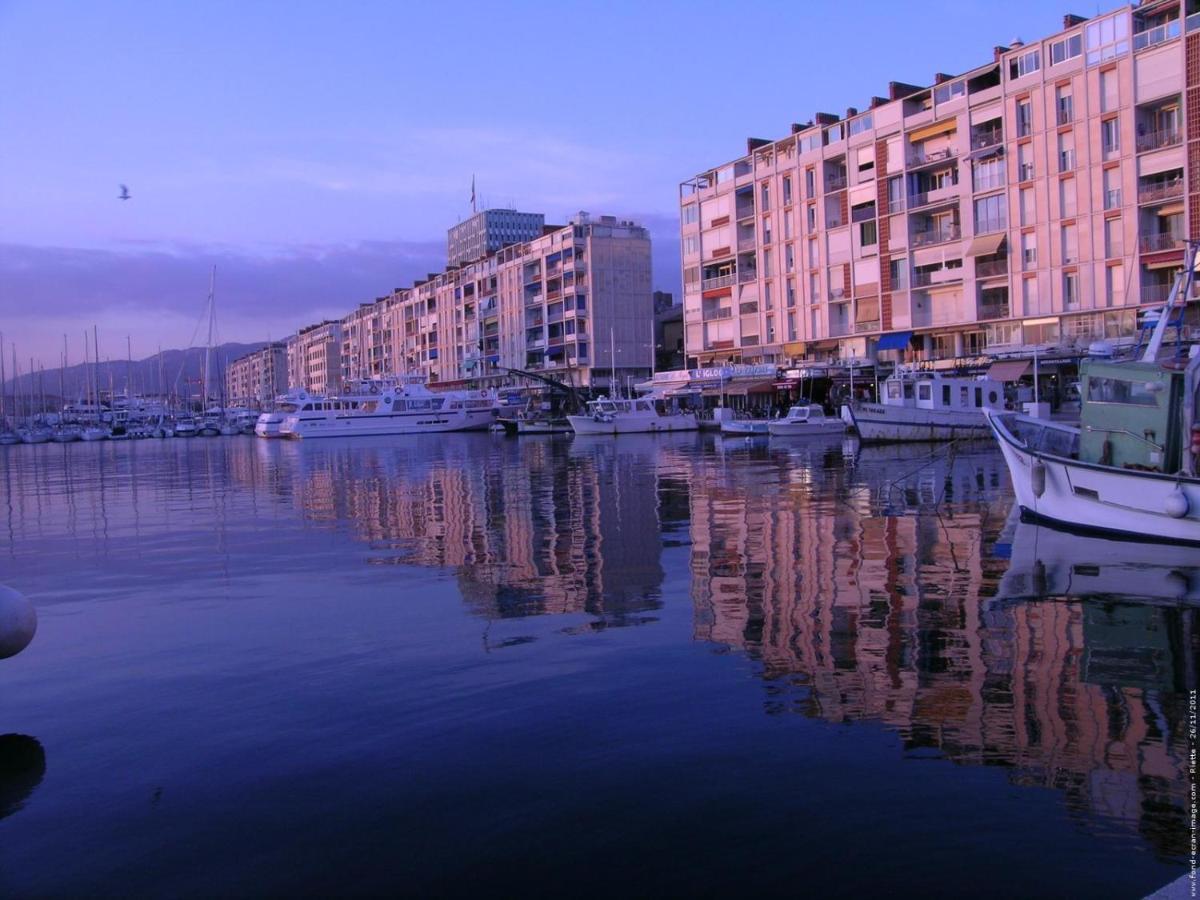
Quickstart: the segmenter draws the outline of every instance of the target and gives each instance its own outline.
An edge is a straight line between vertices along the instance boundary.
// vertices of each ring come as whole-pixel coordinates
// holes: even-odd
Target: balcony
[[[987,278],[1005,276],[1008,274],[1008,263],[1007,259],[997,260],[977,261],[976,266],[976,274],[977,278]]]
[[[739,315],[757,314],[759,306],[757,301],[742,302],[739,307]]]
[[[914,151],[909,154],[908,161],[908,166],[921,166],[953,158],[957,155],[953,147],[947,147],[939,150],[926,152],[920,151]]]
[[[1167,128],[1154,131],[1147,131],[1138,135],[1137,140],[1137,152],[1146,152],[1177,145],[1182,142],[1182,131],[1177,128]]]
[[[960,195],[958,184],[948,186],[921,193],[912,195],[909,200],[908,210],[913,210],[925,206],[950,202],[957,202]]]
[[[707,279],[703,279],[701,283],[701,289],[705,291],[717,289],[733,285],[737,276],[730,274]]]
[[[1199,28],[1200,28],[1200,11],[1187,16],[1185,22],[1185,30],[1189,33]]]
[[[544,295],[541,293],[535,293],[537,294],[527,295],[525,299],[525,304],[527,307],[536,306],[542,304],[544,300]]]
[[[1010,309],[1008,303],[997,304],[985,303],[981,303],[978,308],[978,316],[980,320],[1005,319],[1010,317]]]
[[[842,190],[846,188],[847,184],[847,178],[844,174],[826,177],[826,192],[832,192]]]
[[[880,330],[880,321],[878,320],[855,322],[854,331],[857,333],[866,333],[875,332]]]
[[[1184,241],[1183,237],[1171,232],[1164,232],[1156,234],[1144,235],[1139,238],[1139,250],[1144,253],[1171,250],[1183,246]]]
[[[751,204],[742,207],[738,207],[735,212],[735,216],[738,221],[753,218],[755,215],[755,207]]]
[[[743,283],[752,282],[757,279],[757,269],[755,268],[740,269],[737,274],[737,280],[739,284]]]
[[[732,307],[718,307],[720,308],[704,309],[702,312],[702,321],[706,322],[724,319],[731,318],[732,314]]]
[[[956,225],[946,227],[914,232],[911,242],[913,248],[928,246],[961,239],[961,227]]]
[[[1178,178],[1172,180],[1143,186],[1139,184],[1138,195],[1139,203],[1155,202],[1183,196],[1183,178]]]
[[[1135,33],[1133,37],[1133,45],[1135,52],[1144,49],[1152,47],[1178,37],[1181,32],[1180,21],[1176,19],[1145,31]]]
[[[532,340],[527,340],[527,349],[531,350],[543,348],[546,344],[543,338],[540,337]]]
[[[1002,143],[1003,139],[1003,133],[1001,128],[993,128],[975,133],[971,139],[971,149],[974,151],[981,150]]]
[[[1168,299],[1170,292],[1173,288],[1173,284],[1165,283],[1158,283],[1154,284],[1142,285],[1140,289],[1141,297],[1141,303],[1160,303],[1164,302]]]
[[[756,240],[754,236],[750,236],[748,237],[739,237],[737,240],[737,248],[739,252],[754,250],[756,247]]]

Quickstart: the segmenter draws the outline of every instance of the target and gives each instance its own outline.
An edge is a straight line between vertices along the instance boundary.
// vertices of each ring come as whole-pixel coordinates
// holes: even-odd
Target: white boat
[[[303,402],[297,411],[285,417],[280,429],[282,436],[297,439],[383,435],[401,435],[440,432],[487,430],[495,423],[497,405],[494,395],[484,391],[450,391],[436,394],[419,382],[377,385],[377,392],[368,394],[354,393],[345,396],[309,399]]]
[[[22,442],[26,444],[38,444],[50,442],[53,438],[53,434],[52,430],[43,426],[33,426],[26,428],[20,429],[18,433]]]
[[[282,425],[287,417],[296,413],[305,401],[323,400],[323,397],[315,396],[302,389],[292,389],[285,394],[281,395],[274,400],[274,409],[260,413],[254,425],[254,434],[263,438],[283,438]]]
[[[516,432],[520,435],[547,435],[571,433],[573,429],[565,417],[560,419],[547,418],[543,419],[517,419],[516,424]]]
[[[82,441],[90,442],[108,439],[110,435],[108,429],[100,425],[90,425],[84,427],[79,434]]]
[[[53,430],[53,441],[59,443],[67,443],[76,441],[80,439],[81,430],[77,426],[71,425],[61,425]]]
[[[846,424],[855,429],[864,442],[923,441],[945,441],[969,438],[986,438],[989,433],[984,411],[1003,411],[1005,401],[1003,383],[991,379],[949,375],[933,372],[916,372],[906,369],[895,372],[882,385],[882,403],[859,402],[842,406],[841,415]]]
[[[688,412],[663,412],[656,406],[656,401],[666,402],[655,394],[635,399],[611,399],[602,397],[587,404],[585,414],[567,416],[568,421],[577,435],[611,435],[631,433],[648,433],[694,431],[699,428],[695,414]]]
[[[0,445],[12,445],[19,444],[22,442],[19,434],[13,431],[4,430],[6,431],[0,431]]]
[[[768,427],[770,420],[764,419],[730,419],[720,422],[720,432],[725,435],[736,436],[751,436],[768,434]]]
[[[842,434],[846,429],[845,423],[839,418],[826,416],[822,407],[816,404],[792,406],[785,417],[768,422],[768,431],[771,436],[782,437],[792,437],[816,435]]]
[[[1159,361],[1158,353],[1178,296],[1190,296],[1196,245],[1191,244],[1183,272],[1177,277],[1168,304],[1141,359],[1120,360],[1094,358],[1080,363],[1081,403],[1079,428],[1014,414],[988,413],[988,420],[1006,461],[1019,506],[1027,515],[1083,530],[1108,532],[1146,539],[1200,544],[1200,354],[1188,360]]]
[[[174,437],[188,438],[195,437],[199,431],[199,427],[193,418],[182,418],[175,421],[174,430]]]

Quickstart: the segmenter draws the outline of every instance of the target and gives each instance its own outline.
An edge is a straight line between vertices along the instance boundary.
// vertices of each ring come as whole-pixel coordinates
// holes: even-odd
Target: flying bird
[[[118,199],[123,200],[127,200],[131,198],[131,195],[126,185],[124,184],[120,184],[120,193]]]

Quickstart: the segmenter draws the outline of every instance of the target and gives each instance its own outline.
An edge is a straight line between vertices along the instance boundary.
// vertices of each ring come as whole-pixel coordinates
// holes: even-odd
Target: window
[[[694,203],[686,204],[682,209],[682,222],[684,225],[695,224],[698,220],[699,213],[698,204]]]
[[[699,253],[699,238],[694,235],[688,235],[683,238],[683,249],[685,255],[693,255]]]
[[[1058,140],[1059,172],[1066,172],[1074,170],[1075,166],[1075,154],[1073,134],[1069,132],[1058,135]]]
[[[889,208],[895,210],[902,209],[904,205],[904,181],[903,176],[895,176],[888,179],[888,190]]]
[[[1123,269],[1123,264],[1109,265],[1105,272],[1106,278],[1106,306],[1122,306],[1125,301],[1125,285]]]
[[[1087,23],[1085,31],[1086,41],[1086,61],[1088,66],[1092,66],[1127,53],[1129,49],[1128,31],[1129,21],[1125,12]]]
[[[1116,167],[1103,170],[1104,210],[1115,209],[1121,207],[1120,174],[1120,167]]]
[[[1101,111],[1106,112],[1115,111],[1119,105],[1119,84],[1118,71],[1114,70],[1100,72]]]
[[[977,234],[1001,231],[1006,228],[1006,197],[1002,194],[979,199],[975,201],[975,230]]]
[[[1061,180],[1059,184],[1060,202],[1060,218],[1070,218],[1075,216],[1077,211],[1077,195],[1076,182],[1075,178],[1066,178]]]
[[[807,230],[810,233],[816,230],[816,205],[810,204],[807,208],[806,212]]]
[[[789,309],[795,306],[796,299],[795,282],[793,278],[788,278],[786,282],[786,304]]]
[[[1009,80],[1020,78],[1036,72],[1040,69],[1040,50],[1035,49],[1019,55],[1010,60],[1009,69]]]
[[[974,190],[978,192],[992,189],[1004,186],[1004,162],[1002,157],[994,157],[989,159],[976,161],[973,165]]]
[[[1115,403],[1148,406],[1158,406],[1157,395],[1147,390],[1143,381],[1128,381],[1120,379],[1091,376],[1087,379],[1087,400],[1094,402]]]
[[[1064,265],[1073,263],[1078,261],[1077,229],[1075,225],[1068,224],[1062,226],[1061,231],[1062,255],[1062,261]]]
[[[821,138],[822,134],[819,130],[799,139],[798,146],[800,154],[813,151],[821,146]]]
[[[760,212],[766,212],[770,210],[769,183],[764,182],[761,186],[761,201]]]
[[[764,283],[763,288],[764,308],[769,309],[773,308],[772,285],[770,281]]]
[[[1031,269],[1036,266],[1037,258],[1037,251],[1036,234],[1033,232],[1022,234],[1021,238],[1022,258],[1023,268],[1027,269]]]
[[[831,144],[842,140],[845,136],[845,128],[844,123],[838,123],[825,129],[825,144]]]
[[[850,121],[849,126],[849,134],[852,136],[863,132],[869,130],[873,127],[871,114],[867,114]]]
[[[1078,307],[1078,273],[1070,272],[1063,275],[1063,289],[1064,305],[1066,309],[1074,309]]]
[[[784,237],[785,240],[789,240],[793,237],[792,230],[792,215],[790,211],[783,213]]]
[[[1123,256],[1123,234],[1122,219],[1118,217],[1104,220],[1105,252],[1106,258],[1118,258]]]
[[[934,88],[933,93],[935,103],[944,103],[957,97],[965,96],[966,92],[966,84],[965,80],[961,80],[939,85]]]
[[[771,222],[769,218],[764,218],[762,221],[762,240],[763,244],[770,244],[772,241]]]
[[[1021,137],[1028,136],[1032,131],[1033,126],[1032,119],[1032,105],[1030,99],[1017,100],[1016,111],[1017,137]]]
[[[794,255],[794,245],[790,244],[785,244],[785,271],[790,273],[790,272],[794,271],[795,264]]]
[[[877,226],[875,220],[871,220],[860,223],[860,235],[861,245],[865,247],[877,244]]]
[[[1070,87],[1056,87],[1056,120],[1058,125],[1064,125],[1073,122],[1073,100]]]
[[[793,201],[792,192],[792,182],[790,176],[785,176],[782,180],[782,188],[783,204],[787,206],[791,205]]]
[[[1101,121],[1101,139],[1102,149],[1105,156],[1118,153],[1120,148],[1119,127],[1119,119],[1115,117]]]
[[[1050,44],[1050,65],[1055,66],[1081,55],[1082,49],[1082,35],[1076,34]]]
[[[1026,315],[1039,312],[1039,295],[1038,280],[1036,276],[1023,278],[1022,287],[1022,291],[1024,307],[1024,312]]]
[[[1020,209],[1020,225],[1027,226],[1034,224],[1036,220],[1036,198],[1033,188],[1022,188],[1019,193]]]
[[[805,171],[806,195],[811,200],[815,195],[815,170],[810,168]]]
[[[892,290],[905,290],[908,286],[908,279],[907,275],[908,271],[907,258],[891,259],[889,265],[889,276]]]

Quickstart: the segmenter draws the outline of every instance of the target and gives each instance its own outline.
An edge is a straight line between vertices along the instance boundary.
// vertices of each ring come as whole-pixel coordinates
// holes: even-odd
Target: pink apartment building
[[[909,359],[952,365],[1041,348],[1064,355],[1085,351],[1092,341],[1127,339],[1137,328],[1139,307],[1162,302],[1182,261],[1185,238],[1200,238],[1200,0],[1171,0],[1130,6],[1089,19],[1068,15],[1061,32],[1040,40],[995,49],[991,61],[958,76],[938,74],[929,88],[894,82],[862,112],[850,108],[844,117],[821,113],[780,140],[749,139],[745,155],[683,182],[680,194],[686,354],[690,365],[863,361]],[[1194,303],[1186,321],[1198,322]]]
[[[225,397],[228,405],[262,408],[288,388],[288,367],[287,344],[283,342],[272,342],[261,349],[235,359],[225,367]]]

